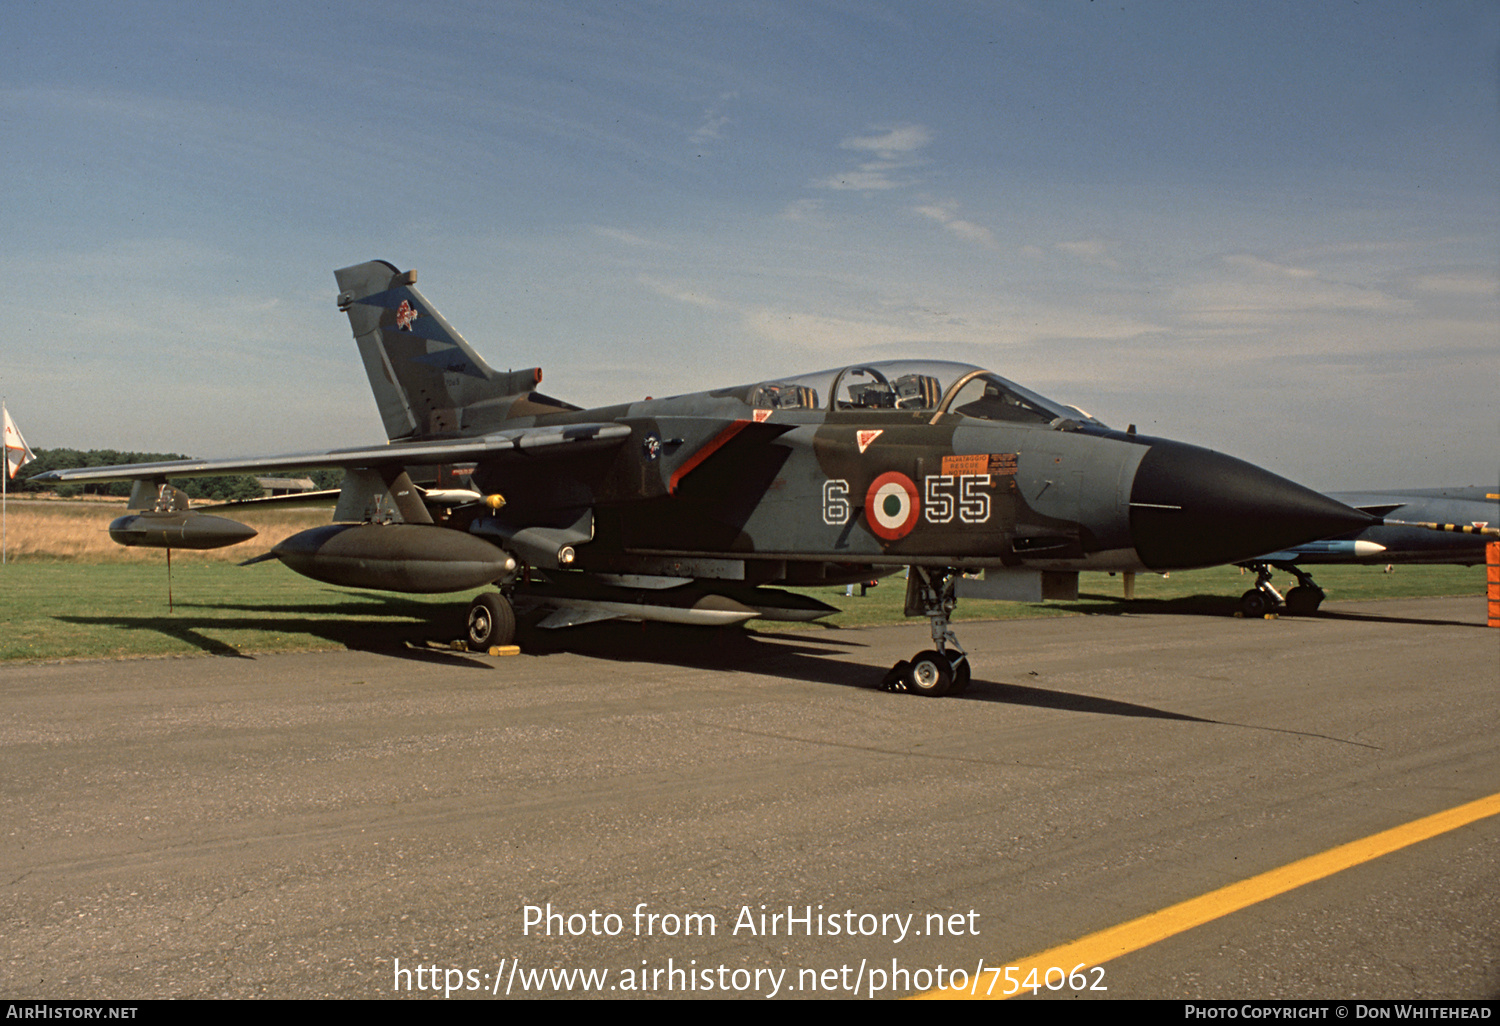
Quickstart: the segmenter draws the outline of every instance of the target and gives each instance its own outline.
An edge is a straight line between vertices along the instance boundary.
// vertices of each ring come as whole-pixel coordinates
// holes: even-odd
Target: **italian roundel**
[[[918,492],[910,479],[902,473],[891,471],[881,475],[872,482],[866,496],[865,511],[870,529],[879,537],[888,541],[893,541],[903,537],[910,532],[918,520],[919,508]]]

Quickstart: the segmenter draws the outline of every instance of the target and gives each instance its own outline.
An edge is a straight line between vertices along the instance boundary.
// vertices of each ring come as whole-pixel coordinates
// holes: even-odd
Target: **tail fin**
[[[493,371],[415,287],[416,271],[403,272],[382,260],[336,270],[339,308],[347,313],[389,439],[393,441],[462,436],[487,431],[511,417],[574,408],[531,392],[542,377],[539,367],[510,373]]]

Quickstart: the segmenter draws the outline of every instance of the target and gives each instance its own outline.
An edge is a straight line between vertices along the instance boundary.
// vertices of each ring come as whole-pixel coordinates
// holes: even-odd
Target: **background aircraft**
[[[1246,614],[1257,616],[1281,606],[1291,613],[1315,612],[1326,595],[1305,568],[1310,565],[1345,564],[1383,565],[1396,564],[1441,564],[1474,565],[1486,563],[1485,545],[1500,535],[1500,488],[1462,487],[1454,488],[1376,492],[1329,492],[1333,499],[1386,520],[1358,531],[1283,549],[1239,564],[1258,573],[1256,587],[1246,592],[1240,603]],[[1269,582],[1273,568],[1294,575],[1299,583],[1283,598]]]
[[[1073,598],[1079,570],[1159,571],[1228,563],[1377,523],[1376,518],[1232,457],[1178,442],[1120,432],[979,367],[928,360],[864,364],[586,411],[538,392],[540,368],[501,372],[490,368],[415,287],[416,274],[378,260],[337,270],[339,308],[347,313],[389,442],[367,447],[243,459],[193,460],[48,472],[41,481],[135,480],[130,515],[110,526],[122,544],[214,546],[243,538],[241,524],[180,508],[167,481],[173,477],[341,466],[346,472],[332,522],[277,543],[270,554],[298,573],[333,584],[413,592],[461,591],[496,584],[469,606],[468,642],[481,649],[512,641],[518,611],[547,629],[614,616],[712,625],[761,618],[805,619],[833,609],[767,585],[842,584],[909,566],[905,612],[929,618],[934,647],[894,666],[886,684],[936,696],[968,684],[969,662],[948,624],[962,573],[983,570],[983,580],[965,582],[965,593],[1007,599]],[[441,464],[473,462],[472,492],[435,499],[423,490]]]

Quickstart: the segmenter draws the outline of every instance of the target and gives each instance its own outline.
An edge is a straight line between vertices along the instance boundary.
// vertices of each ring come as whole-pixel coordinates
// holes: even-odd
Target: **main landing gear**
[[[1246,569],[1254,570],[1257,574],[1256,586],[1243,594],[1240,604],[1243,614],[1248,618],[1258,618],[1281,609],[1292,615],[1309,615],[1316,612],[1326,596],[1324,592],[1309,575],[1294,564],[1257,562],[1241,564]],[[1299,583],[1283,597],[1270,583],[1273,569],[1279,569],[1295,576]]]
[[[895,664],[883,677],[882,686],[887,691],[906,691],[930,697],[963,694],[971,681],[971,668],[966,654],[949,625],[949,617],[957,604],[953,586],[960,572],[949,568],[936,569],[912,566],[908,577],[906,597],[906,616],[922,615],[929,619],[934,647]]]
[[[486,592],[476,597],[469,608],[467,620],[467,642],[470,650],[484,652],[493,647],[513,644],[516,632],[516,621],[514,609],[509,599],[501,592]]]

